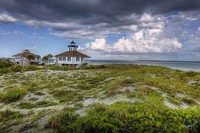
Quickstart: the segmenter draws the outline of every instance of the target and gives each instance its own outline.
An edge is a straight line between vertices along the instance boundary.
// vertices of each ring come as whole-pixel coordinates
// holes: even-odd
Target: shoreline
[[[200,72],[200,69],[194,69],[182,68],[171,68],[172,69],[177,70],[186,71],[187,72],[191,71],[196,72]],[[169,68],[171,67],[166,67]]]
[[[146,64],[141,64],[137,63],[139,64],[135,63],[90,63],[90,65],[106,65],[119,64],[123,64],[121,65],[125,64],[123,65],[130,64],[135,65],[139,65],[154,66],[159,66],[169,68],[171,69],[184,71],[188,72],[189,71],[200,72],[200,67],[199,69],[197,68],[191,68],[177,67],[171,67],[162,65],[158,65]]]

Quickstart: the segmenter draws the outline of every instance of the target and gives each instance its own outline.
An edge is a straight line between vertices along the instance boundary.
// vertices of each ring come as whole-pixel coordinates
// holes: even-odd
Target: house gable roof
[[[33,55],[35,57],[41,57],[38,55],[34,54],[27,50],[26,50],[21,53],[14,55],[12,56],[15,57],[27,57],[29,55]]]
[[[68,51],[66,52],[61,53],[57,55],[55,56],[57,57],[77,57],[90,58],[89,56],[77,51]]]

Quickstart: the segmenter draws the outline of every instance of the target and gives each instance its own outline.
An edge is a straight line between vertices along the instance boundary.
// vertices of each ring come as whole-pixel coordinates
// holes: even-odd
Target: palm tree
[[[43,59],[46,64],[48,60],[48,59],[53,57],[53,55],[49,54],[45,56],[41,59]]]

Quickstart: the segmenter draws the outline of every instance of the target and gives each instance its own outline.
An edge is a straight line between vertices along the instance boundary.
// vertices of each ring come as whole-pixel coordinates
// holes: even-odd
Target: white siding
[[[76,57],[71,57],[71,61],[67,61],[67,57],[66,60],[66,61],[61,60],[63,61],[58,60],[58,63],[61,64],[80,64],[84,62],[84,60],[81,61],[81,57],[79,57],[79,61],[76,61]]]
[[[20,62],[22,60],[26,60],[28,58],[22,57],[14,57],[14,62]],[[38,63],[40,62],[40,58],[36,57],[33,61],[32,59],[31,62]]]
[[[31,60],[31,62],[35,62],[36,63],[40,62],[40,58],[36,57],[35,58],[34,60]]]

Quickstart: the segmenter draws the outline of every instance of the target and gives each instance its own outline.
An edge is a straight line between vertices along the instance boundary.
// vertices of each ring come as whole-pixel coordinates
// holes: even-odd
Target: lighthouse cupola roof
[[[75,42],[72,40],[70,44],[73,45],[75,45]]]
[[[69,51],[77,51],[78,45],[75,45],[77,44],[73,41],[72,40],[69,46],[68,44]]]

